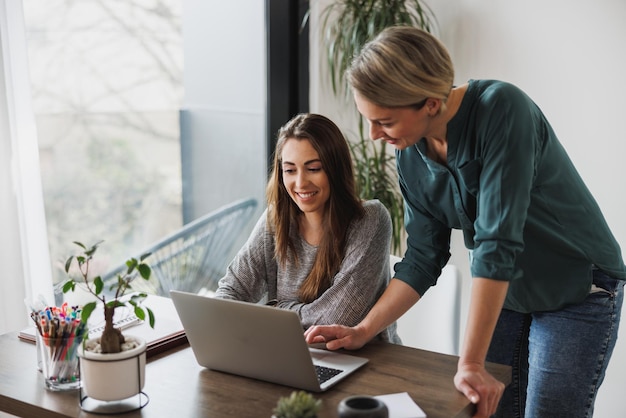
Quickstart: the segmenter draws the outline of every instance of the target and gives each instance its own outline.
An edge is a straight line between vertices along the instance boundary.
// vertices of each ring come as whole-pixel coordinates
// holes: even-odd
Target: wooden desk
[[[294,389],[282,386],[208,370],[198,365],[189,346],[184,345],[150,358],[147,366],[144,392],[150,397],[149,403],[141,410],[119,415],[123,417],[241,417],[270,417],[279,397],[289,395]],[[320,418],[336,417],[336,408],[341,399],[356,394],[376,395],[405,392],[424,410],[429,418],[471,417],[474,408],[464,396],[454,388],[453,379],[456,369],[457,357],[429,352],[392,344],[374,343],[354,353],[369,358],[369,363],[327,392],[314,395],[323,401]],[[81,411],[78,401],[78,391],[66,392],[50,392],[44,388],[43,378],[36,368],[36,351],[34,345],[19,340],[16,333],[0,335],[0,410],[22,417],[50,418],[67,417],[103,417]],[[510,380],[510,367],[491,364],[487,367],[498,379],[508,384]]]

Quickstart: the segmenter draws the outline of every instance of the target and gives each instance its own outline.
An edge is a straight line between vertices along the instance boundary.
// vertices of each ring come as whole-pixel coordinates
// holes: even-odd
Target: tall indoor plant
[[[421,0],[334,0],[321,11],[321,25],[327,65],[329,70],[333,93],[339,97],[349,94],[344,76],[353,58],[361,49],[365,43],[373,38],[386,27],[397,25],[406,25],[415,26],[430,32],[434,29],[435,18],[430,8]],[[361,199],[378,199],[386,206],[390,213],[393,227],[392,253],[400,254],[404,227],[404,215],[403,200],[399,189],[395,167],[395,158],[388,150],[384,141],[372,142],[365,132],[363,119],[359,117],[358,140],[350,142],[357,176],[357,185]]]

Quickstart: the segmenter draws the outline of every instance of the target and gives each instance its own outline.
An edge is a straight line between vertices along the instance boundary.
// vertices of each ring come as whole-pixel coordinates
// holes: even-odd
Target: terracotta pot
[[[136,347],[118,353],[106,354],[89,351],[90,347],[94,347],[96,339],[89,339],[85,345],[81,347],[78,354],[80,358],[80,376],[83,394],[96,400],[107,401],[122,400],[138,394],[144,388],[146,356],[146,343],[144,339],[134,336],[125,336],[127,342],[135,341]]]

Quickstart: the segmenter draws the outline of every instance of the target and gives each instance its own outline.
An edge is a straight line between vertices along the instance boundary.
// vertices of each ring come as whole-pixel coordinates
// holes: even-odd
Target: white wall
[[[439,37],[448,47],[456,67],[456,81],[458,85],[470,78],[494,78],[513,82],[527,92],[544,111],[573,161],[595,196],[624,251],[626,247],[626,218],[622,215],[626,199],[626,165],[622,162],[626,151],[626,135],[623,131],[626,63],[626,3],[622,0],[597,0],[592,2],[579,0],[529,0],[522,2],[502,2],[486,0],[429,0],[439,23]],[[626,374],[620,372],[626,369],[626,324],[621,330],[617,346],[597,401],[595,417],[611,418],[623,415],[623,392],[626,387]],[[343,127],[349,125],[346,107],[334,101],[323,72],[319,73],[319,64],[312,60],[312,74],[317,80],[311,83],[311,110],[327,114],[337,120]],[[465,294],[463,312],[467,310],[467,296],[470,284],[467,254],[463,247],[461,234],[454,234],[452,262],[463,270]]]

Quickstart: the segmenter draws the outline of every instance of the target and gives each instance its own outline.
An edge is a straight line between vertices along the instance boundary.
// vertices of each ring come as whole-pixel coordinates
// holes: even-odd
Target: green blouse
[[[447,126],[447,167],[430,160],[426,155],[424,141],[396,153],[400,185],[405,201],[405,221],[408,234],[407,249],[403,262],[397,264],[395,277],[409,284],[421,295],[435,282],[449,258],[451,228],[463,230],[465,246],[471,250],[471,276],[510,281],[510,285],[505,304],[506,308],[521,312],[553,310],[583,300],[589,292],[592,280],[591,270],[594,265],[613,277],[626,280],[626,270],[619,246],[609,228],[595,200],[579,175],[542,112],[526,94],[511,84],[490,80],[470,80],[468,89],[456,114]]]

